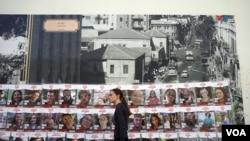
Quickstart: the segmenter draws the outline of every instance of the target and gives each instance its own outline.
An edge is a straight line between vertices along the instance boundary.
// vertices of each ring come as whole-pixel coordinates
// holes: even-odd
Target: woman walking
[[[131,114],[131,112],[129,108],[126,100],[121,90],[117,88],[110,90],[110,96],[109,98],[111,103],[113,103],[116,105],[114,115],[114,121],[115,125],[114,132],[114,140],[117,141],[128,141],[128,123],[129,117]]]

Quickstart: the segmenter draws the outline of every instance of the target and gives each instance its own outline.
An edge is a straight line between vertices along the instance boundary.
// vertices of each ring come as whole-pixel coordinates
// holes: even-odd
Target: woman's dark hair
[[[128,114],[129,117],[131,114],[132,114],[130,110],[127,102],[123,94],[122,90],[119,89],[119,88],[115,88],[110,91],[113,91],[116,95],[120,95],[120,99],[121,101],[125,106],[127,110]]]
[[[151,114],[150,120],[151,126],[151,128],[154,128],[154,124],[152,122],[152,118],[154,117],[158,120],[159,126],[161,125],[161,121],[160,117],[156,114]]]
[[[165,96],[168,95],[172,94],[170,95],[174,97],[174,102],[173,100],[172,104],[175,104],[176,100],[176,90],[174,89],[167,89],[164,94],[164,101],[165,99],[166,101],[166,97]],[[174,95],[173,96],[173,94],[174,94]]]
[[[21,98],[20,101],[24,100],[23,99],[22,97],[23,97],[22,91],[20,90],[14,90],[12,93],[12,97],[11,98],[12,102],[16,101],[14,99],[14,93],[17,92],[21,94]]]
[[[221,90],[224,95],[224,98],[223,98],[226,103],[227,99],[227,96],[228,98],[227,93],[225,89],[221,87],[217,87],[216,89],[215,87],[215,92],[217,90]]]
[[[17,124],[16,120],[16,116],[19,115],[21,115],[23,119],[23,115],[20,113],[16,113],[13,118],[12,123],[13,124]]]
[[[211,117],[211,113],[210,112],[206,112],[205,115],[209,117]]]
[[[36,114],[30,114],[28,117],[28,123],[31,124],[31,120],[33,115],[35,115],[36,119],[36,124],[38,124],[39,126],[40,122],[39,124],[40,120],[39,122],[38,115]]]

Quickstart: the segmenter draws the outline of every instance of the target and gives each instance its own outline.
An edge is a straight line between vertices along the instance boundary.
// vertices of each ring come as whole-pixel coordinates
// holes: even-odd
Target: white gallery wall
[[[12,0],[0,0],[0,14],[101,14],[99,13],[108,14],[173,14],[184,15],[188,14],[211,15],[234,15],[236,20],[236,29],[237,47],[239,56],[243,95],[243,99],[245,118],[245,123],[250,124],[250,79],[250,74],[249,55],[250,49],[249,45],[250,37],[250,17],[249,19],[250,7],[249,9],[250,1],[248,0],[180,0],[113,0],[41,0],[24,0],[20,1]]]

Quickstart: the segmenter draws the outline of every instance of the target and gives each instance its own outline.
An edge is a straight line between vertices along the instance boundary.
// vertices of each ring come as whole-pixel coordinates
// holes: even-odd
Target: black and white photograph
[[[28,124],[35,130],[35,116],[41,116],[41,121],[36,122],[50,135],[44,140],[49,141],[105,140],[104,135],[96,137],[94,132],[107,129],[105,123],[113,130],[115,122],[111,116],[116,104],[108,102],[109,94],[98,94],[89,88],[108,91],[112,87],[126,90],[126,99],[133,113],[129,118],[129,139],[144,140],[141,134],[146,130],[150,130],[156,127],[153,122],[157,119],[156,115],[161,117],[160,133],[170,131],[177,131],[178,137],[172,138],[166,134],[162,137],[146,138],[150,140],[166,141],[175,140],[192,141],[216,139],[200,136],[201,127],[216,127],[215,133],[219,132],[222,124],[243,124],[248,123],[248,101],[247,92],[250,87],[248,77],[249,69],[247,64],[248,50],[244,42],[248,29],[243,25],[249,25],[245,15],[241,15],[244,11],[246,2],[239,3],[232,0],[214,1],[205,3],[197,0],[191,1],[169,1],[165,3],[156,1],[152,2],[138,1],[109,1],[94,3],[89,6],[87,1],[78,4],[77,0],[63,7],[64,2],[53,4],[45,2],[29,7],[29,3],[13,4],[7,1],[1,6],[0,23],[0,90],[7,90],[5,85],[18,86],[14,89],[9,89],[7,95],[0,94],[0,114],[8,114],[5,120],[9,123],[10,118],[19,113],[23,114],[23,128],[18,130],[28,130]],[[32,90],[27,91],[17,87],[22,84],[48,84],[53,85],[70,84],[79,84],[79,89],[66,91],[66,89],[44,88],[40,91],[40,100],[35,100],[39,94]],[[75,132],[83,133],[85,137],[80,139],[64,138],[73,130],[67,129],[64,136],[54,138],[51,134],[66,127],[66,123],[74,124]],[[136,127],[135,118],[141,114],[141,128],[136,129],[138,136],[133,136],[131,129]],[[55,128],[44,129],[48,126],[42,123],[45,119],[54,119]],[[203,83],[219,83],[212,86],[191,87],[192,83]],[[104,109],[106,113],[110,114],[107,121],[97,108]],[[9,140],[31,140],[17,136]],[[198,131],[185,134],[181,135],[184,131]],[[10,91],[16,91],[16,97],[11,95]],[[6,105],[1,103],[6,96]],[[222,82],[226,82],[226,85],[218,85]],[[159,86],[160,90],[152,87]],[[78,111],[72,115],[71,111]],[[33,117],[28,123],[29,117]],[[205,109],[209,107],[209,112]]]
[[[0,29],[1,38],[0,42],[1,46],[1,66],[0,84],[41,83],[73,83],[96,84],[138,84],[151,83],[155,84],[168,83],[182,83],[206,81],[215,81],[230,80],[230,92],[237,96],[241,97],[241,91],[235,91],[240,85],[240,77],[238,72],[240,71],[236,40],[235,19],[234,15],[149,15],[145,14],[137,15],[101,14],[93,15],[0,15],[0,23],[4,28]],[[57,21],[66,24],[65,20],[69,20],[73,24],[77,26],[75,31],[70,30],[63,32],[53,30],[46,26],[54,19],[61,19]],[[236,116],[238,123],[244,123],[243,119]],[[30,44],[26,43],[30,40]]]

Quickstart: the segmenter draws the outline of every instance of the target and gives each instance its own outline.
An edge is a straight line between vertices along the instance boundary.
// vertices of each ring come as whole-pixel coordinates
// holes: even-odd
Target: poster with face
[[[9,89],[8,92],[7,102],[7,106],[12,107],[19,107],[23,106],[23,100],[24,90],[22,89],[14,89],[16,90],[12,89]]]
[[[216,130],[215,125],[215,116],[214,111],[199,111],[201,112],[197,112],[198,116],[199,130],[200,131],[206,132],[207,131],[214,131]]]
[[[4,113],[0,113],[0,129],[5,129],[6,127],[7,114],[5,111]]]
[[[163,119],[163,126],[165,131],[179,131],[181,127],[181,113],[162,113]]]
[[[232,115],[231,111],[215,111],[215,120],[217,128],[217,131],[221,131],[222,125],[228,125],[232,124]]]
[[[44,89],[42,97],[42,107],[47,107],[45,108],[52,107],[58,107],[58,98],[60,90],[59,89],[55,90],[52,90]]]
[[[197,131],[198,127],[197,117],[196,112],[183,112],[182,115],[182,131]]]
[[[196,96],[197,105],[200,106],[208,105],[212,105],[214,104],[214,100],[213,99],[211,87],[196,87],[195,89],[197,97]]]
[[[91,107],[92,103],[92,99],[93,91],[91,90],[77,90],[76,105],[77,108],[82,108]]]
[[[113,114],[109,114],[109,121],[111,125],[111,129],[113,132],[115,125],[114,118],[114,114],[112,113]]]
[[[161,104],[160,89],[155,89],[151,90],[145,90],[145,106],[157,106]]]
[[[75,113],[69,114],[62,113],[58,116],[60,117],[59,122],[59,126],[58,124],[59,131],[70,132],[74,132],[75,130],[75,123],[76,115]]]
[[[129,100],[128,102],[130,107],[134,107],[143,106],[145,102],[144,100],[145,94],[145,90],[128,90],[128,100]]]
[[[111,129],[110,118],[109,114],[94,114],[94,120],[95,118],[94,126],[94,130],[99,131],[107,131]]]
[[[47,131],[57,131],[58,129],[58,120],[60,115],[57,113],[42,113],[41,121],[42,125],[41,123],[41,129]]]
[[[64,89],[60,91],[59,100],[59,104],[61,108],[67,108],[71,107],[69,108],[75,107],[75,106],[76,90],[66,89]]]
[[[132,131],[140,132],[141,130],[145,130],[146,128],[146,123],[145,114],[132,114],[131,116],[130,114],[129,121],[129,130]]]
[[[178,88],[179,102],[181,107],[182,106],[195,106],[196,104],[196,99],[194,88],[190,87],[191,88]]]
[[[162,104],[167,107],[176,106],[178,105],[178,99],[177,90],[175,89],[163,89],[161,90],[162,100]]]
[[[41,103],[41,100],[42,90],[27,90],[26,88],[24,95],[24,107],[40,107]]]
[[[212,88],[212,92],[214,96],[214,101],[216,105],[230,105],[231,103],[231,98],[229,93],[228,86],[224,86],[226,87],[214,87]]]
[[[93,90],[93,94],[94,98],[93,103],[94,106],[101,106],[101,107],[110,105],[109,100],[109,95],[110,91],[108,90]]]
[[[8,112],[7,115],[7,122],[6,129],[8,130],[15,131],[19,130],[17,131],[22,131],[23,129],[25,114],[23,113],[18,113]]]
[[[163,129],[163,121],[162,123],[163,119],[163,115],[160,113],[155,113],[151,114],[147,113],[145,114],[146,118],[146,126],[147,130],[152,131],[159,131]]]
[[[7,103],[7,98],[8,90],[4,90],[0,89],[0,106],[5,106]]]
[[[77,112],[76,132],[84,132],[93,131],[94,127],[93,128],[94,120],[95,120],[93,115],[91,114],[78,114]]]
[[[24,130],[27,131],[31,131],[40,130],[41,128],[41,122],[42,114],[38,113],[25,113],[24,126]]]

